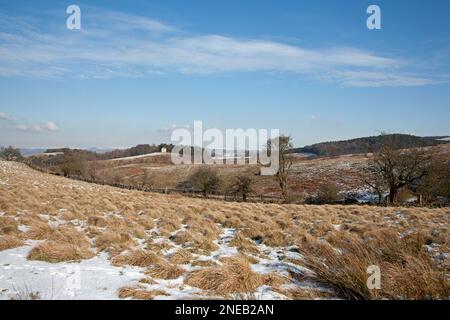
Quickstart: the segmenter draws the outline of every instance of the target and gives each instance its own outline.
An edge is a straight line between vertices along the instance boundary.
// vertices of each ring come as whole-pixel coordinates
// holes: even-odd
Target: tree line
[[[164,149],[168,152],[171,152],[174,146],[173,144],[167,144],[163,143],[158,145],[152,144],[140,144],[134,147],[129,148],[125,149],[117,149],[103,153],[98,153],[93,151],[78,149],[63,148],[49,149],[46,150],[46,153],[69,153],[67,152],[77,153],[79,157],[83,158],[86,161],[104,160],[108,160],[120,158],[131,157],[158,152]]]

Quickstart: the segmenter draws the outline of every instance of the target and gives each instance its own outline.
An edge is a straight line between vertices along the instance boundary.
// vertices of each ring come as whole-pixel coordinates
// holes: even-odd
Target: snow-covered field
[[[89,300],[93,299],[100,300],[118,299],[117,291],[122,287],[143,277],[140,268],[128,266],[124,267],[111,266],[106,253],[101,253],[91,259],[70,263],[66,262],[54,263],[27,260],[28,253],[36,243],[31,241],[24,246],[8,250],[0,251],[0,299],[18,299],[23,298],[28,299],[34,295],[37,299],[56,300],[70,300],[74,299]]]
[[[111,264],[106,253],[100,253],[93,258],[76,262],[68,262],[52,263],[40,261],[29,261],[27,257],[32,248],[43,241],[28,240],[24,246],[16,248],[0,251],[0,299],[15,299],[35,297],[39,299],[64,300],[74,299],[93,300],[118,299],[119,288],[137,285],[144,276],[144,268],[129,266],[116,267]],[[259,250],[268,257],[250,266],[254,271],[261,274],[275,273],[288,278],[290,272],[301,274],[311,274],[309,270],[298,265],[283,261],[286,257],[300,261],[304,258],[298,253],[296,247],[274,248],[259,243]],[[145,290],[160,290],[166,294],[159,296],[154,299],[192,299],[206,296],[201,295],[201,290],[184,284],[185,274],[175,279],[166,280],[162,279],[153,279],[156,283],[141,285]],[[208,256],[204,255],[198,256],[198,261],[209,261],[220,264],[220,260],[225,257],[232,257],[239,254],[238,249],[229,245],[235,235],[236,230],[232,228],[225,228],[219,239],[215,241],[219,248]],[[284,295],[274,292],[270,286],[262,285],[254,293],[247,293],[260,300],[288,299]],[[283,286],[287,289],[298,286],[308,290],[328,290],[310,281],[301,283],[294,280],[290,283]],[[168,258],[182,246],[172,243],[173,248],[164,252]],[[202,268],[186,264],[181,266],[188,272]],[[161,242],[161,238],[156,238],[154,242]],[[220,298],[218,295],[210,298]]]

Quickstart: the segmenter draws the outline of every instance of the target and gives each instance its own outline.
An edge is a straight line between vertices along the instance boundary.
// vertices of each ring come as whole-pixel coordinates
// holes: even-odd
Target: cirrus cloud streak
[[[351,47],[336,47],[324,49],[313,49],[271,41],[256,39],[245,39],[215,35],[190,35],[162,22],[144,17],[115,12],[106,12],[96,9],[89,12],[83,20],[83,29],[79,31],[71,31],[55,27],[45,32],[28,22],[23,18],[0,15],[4,22],[0,29],[0,77],[60,78],[65,77],[97,78],[132,77],[148,77],[170,73],[196,74],[235,73],[244,72],[283,73],[330,81],[347,86],[359,87],[406,86],[420,86],[432,84],[436,82],[433,78],[411,73],[408,69],[410,65],[406,59],[390,57]]]

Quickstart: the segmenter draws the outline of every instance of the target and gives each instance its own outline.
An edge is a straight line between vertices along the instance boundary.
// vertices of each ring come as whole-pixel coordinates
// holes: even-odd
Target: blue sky
[[[450,128],[450,2],[446,0],[422,1],[324,1],[199,0],[191,1],[21,1],[1,0],[0,8],[0,145],[14,145],[20,147],[119,147],[166,141],[172,127],[193,125],[194,120],[202,120],[207,128],[275,128],[292,135],[297,146],[328,140],[336,140],[376,134],[383,131],[428,135],[449,135]],[[382,14],[382,30],[368,30],[366,9],[371,4],[379,4]],[[71,3],[81,7],[81,30],[68,30],[66,9]]]

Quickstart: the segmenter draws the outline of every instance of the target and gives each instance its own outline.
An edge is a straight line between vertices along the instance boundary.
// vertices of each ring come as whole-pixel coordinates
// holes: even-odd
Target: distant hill
[[[141,144],[134,147],[129,148],[125,149],[117,149],[108,151],[104,149],[98,149],[92,148],[88,150],[78,149],[62,148],[58,148],[48,149],[44,151],[47,153],[64,153],[69,151],[85,160],[91,161],[94,160],[107,160],[111,159],[132,157],[149,154],[161,151],[162,148],[166,148],[169,153],[172,149],[174,145],[165,144],[153,145],[145,144]]]
[[[449,136],[429,137],[421,137],[403,134],[392,134],[390,135],[384,135],[359,138],[349,140],[330,142],[325,142],[299,148],[293,149],[293,153],[303,153],[312,154],[320,157],[325,156],[336,156],[361,153],[367,153],[379,150],[379,149],[388,138],[391,141],[395,148],[400,149],[433,146],[446,143],[450,143],[450,141],[446,140]]]
[[[42,153],[46,151],[46,149],[40,148],[21,148],[19,149],[23,157],[24,156],[29,156]]]

